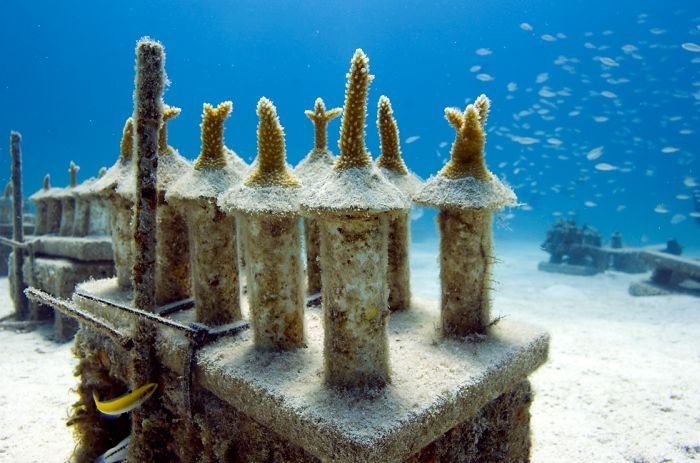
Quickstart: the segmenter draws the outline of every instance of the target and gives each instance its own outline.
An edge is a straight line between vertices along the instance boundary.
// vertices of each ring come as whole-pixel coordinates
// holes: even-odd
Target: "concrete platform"
[[[250,331],[214,343],[200,350],[196,360],[195,379],[200,386],[239,412],[272,431],[271,436],[279,436],[321,461],[354,462],[423,461],[430,461],[416,456],[462,424],[477,416],[499,397],[520,387],[527,376],[546,360],[549,339],[546,333],[536,328],[504,319],[493,327],[490,334],[460,341],[439,339],[436,330],[439,318],[438,303],[415,297],[413,307],[408,311],[391,314],[388,326],[392,383],[383,390],[368,395],[337,391],[324,386],[322,349],[323,337],[321,308],[308,308],[305,312],[306,348],[284,353],[262,352],[254,350]],[[186,337],[171,329],[160,327],[157,350],[163,364],[177,376],[182,375],[187,345]],[[81,283],[78,290],[122,304],[129,303],[131,294],[117,288],[115,278]],[[108,306],[85,299],[76,294],[73,301],[80,307],[108,319],[127,334],[132,328],[131,320]],[[514,420],[526,420],[518,427],[528,443],[518,456],[488,461],[526,461],[529,447],[527,410],[525,416]],[[172,316],[182,321],[193,321],[192,310]],[[505,443],[509,437],[504,434],[500,438]]]
[[[37,255],[58,257],[71,259],[84,262],[105,261],[113,261],[112,242],[110,236],[90,236],[82,237],[42,235],[40,236],[27,236],[24,241],[31,241]]]

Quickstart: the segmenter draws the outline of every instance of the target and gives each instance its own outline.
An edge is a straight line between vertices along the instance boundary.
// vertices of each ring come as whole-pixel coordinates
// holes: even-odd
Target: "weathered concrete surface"
[[[263,440],[257,444],[271,448],[277,437],[314,458],[287,459],[283,450],[279,461],[383,462],[407,460],[424,451],[424,456],[410,461],[527,461],[529,444],[527,429],[529,396],[523,392],[523,380],[547,359],[548,336],[536,328],[504,320],[492,327],[488,335],[459,340],[438,340],[434,327],[439,317],[438,303],[416,298],[411,310],[391,315],[388,328],[392,381],[386,388],[371,394],[342,392],[323,386],[323,337],[321,309],[306,309],[307,347],[286,353],[264,352],[254,350],[251,331],[216,342],[198,352],[195,371],[196,382],[217,399],[197,406],[202,414],[224,413],[230,420],[241,414],[268,429],[269,445]],[[183,335],[161,327],[158,332],[158,354],[164,365],[176,375],[182,375],[187,343]],[[475,446],[479,451],[468,459],[468,437],[449,443],[449,433],[459,436],[459,431],[449,431],[479,416],[503,420],[500,431],[485,418],[486,427],[495,431]],[[130,294],[117,288],[115,279],[82,283],[79,289],[123,304],[129,302]],[[128,333],[132,324],[123,315],[76,295],[74,299],[81,308],[109,317],[114,324]],[[512,394],[499,405],[493,405],[495,412],[489,412],[486,407],[504,394]],[[213,404],[220,401],[235,409],[229,415]],[[184,322],[194,318],[192,310],[174,316]],[[238,461],[235,445],[232,455],[222,461]],[[464,436],[474,436],[467,424],[462,431]],[[506,451],[512,441],[513,454]],[[457,445],[465,447],[462,451],[454,450]],[[226,428],[235,428],[228,420]]]
[[[66,299],[70,298],[76,285],[91,278],[102,278],[109,277],[114,274],[113,263],[109,261],[93,262],[80,262],[63,259],[38,257],[33,260],[29,257],[24,258],[24,276],[26,284],[47,292],[52,295]],[[78,322],[57,312],[54,315],[54,340],[61,342],[68,340],[74,335],[78,327]],[[30,307],[31,319],[38,320],[51,318],[53,310],[30,300]]]
[[[26,241],[31,241],[36,255],[49,256],[64,258],[86,262],[107,261],[113,260],[112,241],[109,236],[64,237],[56,236],[43,236],[33,237],[29,236]]]

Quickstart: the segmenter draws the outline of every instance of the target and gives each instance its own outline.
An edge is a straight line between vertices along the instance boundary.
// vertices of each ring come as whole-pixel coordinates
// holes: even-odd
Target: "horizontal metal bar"
[[[145,311],[112,301],[80,291],[76,291],[75,294],[83,298],[107,305],[158,324],[181,331],[190,336],[195,336],[199,334],[199,330],[184,324],[163,317],[157,314]]]
[[[24,249],[28,248],[28,243],[23,242],[19,242],[15,240],[9,238],[3,237],[0,236],[0,245],[3,245],[15,248],[20,248]]]
[[[122,347],[128,350],[133,347],[133,340],[105,321],[98,318],[76,307],[72,303],[57,298],[45,292],[30,286],[25,290],[25,294],[29,299],[52,307],[60,312],[77,319],[81,322],[92,327],[105,334]]]
[[[169,303],[156,308],[155,313],[162,316],[166,316],[179,311],[186,310],[193,307],[195,303],[194,299],[190,298]]]

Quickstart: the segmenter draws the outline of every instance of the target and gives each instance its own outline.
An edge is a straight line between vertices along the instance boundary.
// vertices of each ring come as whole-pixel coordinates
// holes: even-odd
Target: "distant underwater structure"
[[[109,209],[117,277],[80,283],[69,303],[29,287],[27,296],[78,319],[82,326],[76,338],[80,398],[71,418],[78,440],[74,460],[89,463],[101,454],[127,452],[130,462],[224,462],[247,461],[308,462],[444,462],[465,461],[520,462],[529,460],[529,407],[533,396],[527,376],[547,359],[548,334],[525,324],[491,318],[492,211],[515,203],[515,194],[486,169],[483,156],[489,100],[482,96],[464,110],[448,109],[445,116],[456,132],[449,164],[424,184],[409,171],[400,154],[397,124],[388,98],[382,97],[377,108],[382,155],[374,162],[365,146],[365,125],[370,74],[368,57],[359,49],[350,60],[337,157],[327,149],[327,125],[341,110],[328,110],[319,98],[307,115],[315,125],[314,147],[295,170],[287,165],[284,132],[273,102],[263,97],[258,104],[258,158],[250,168],[223,144],[224,122],[232,109],[231,102],[204,106],[200,154],[193,166],[166,144],[164,124],[173,111],[162,102],[165,79],[163,46],[146,38],[137,43],[135,111],[125,126],[119,161],[92,185],[96,195]],[[408,211],[413,201],[439,208],[441,302],[411,296],[408,264],[409,240]],[[144,391],[154,394],[116,420],[106,420],[96,408],[96,400],[117,396],[132,388],[134,400]]]

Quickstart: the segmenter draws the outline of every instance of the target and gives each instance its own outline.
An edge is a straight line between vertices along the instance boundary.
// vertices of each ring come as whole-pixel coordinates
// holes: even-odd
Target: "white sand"
[[[633,298],[627,294],[628,283],[642,277],[612,272],[588,278],[537,272],[536,263],[546,257],[535,243],[506,243],[496,240],[497,249],[501,262],[496,268],[495,315],[507,315],[546,327],[552,335],[550,361],[532,376],[536,396],[532,409],[533,443],[532,462],[683,462],[700,460],[700,300],[687,296]],[[71,432],[65,425],[65,418],[75,395],[69,391],[77,383],[72,374],[74,364],[68,344],[56,345],[46,339],[46,332],[17,333],[0,330],[0,344],[4,353],[0,381],[0,462],[65,462],[73,447]],[[433,298],[439,294],[436,242],[414,246],[412,257],[413,282],[416,293]],[[6,279],[0,279],[0,317],[10,311]]]

